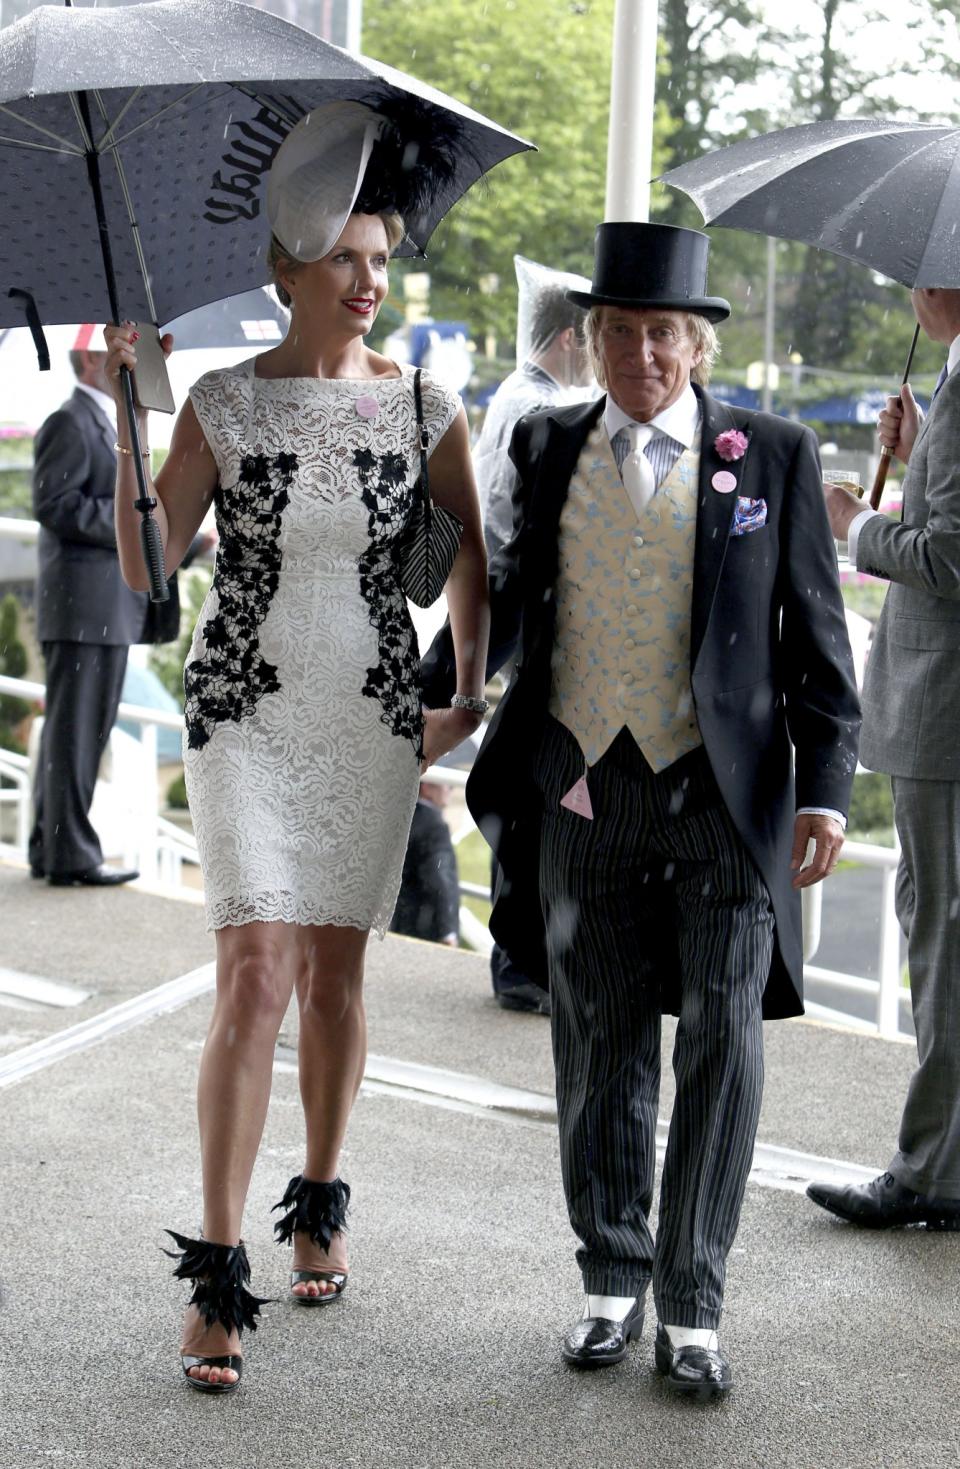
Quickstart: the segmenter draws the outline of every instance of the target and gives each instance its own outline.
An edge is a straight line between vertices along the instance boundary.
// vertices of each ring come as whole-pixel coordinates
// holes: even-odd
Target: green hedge
[[[854,781],[848,821],[848,833],[862,838],[868,835],[882,841],[886,833],[892,833],[893,823],[893,805],[890,780],[886,774],[870,772],[858,774]]]

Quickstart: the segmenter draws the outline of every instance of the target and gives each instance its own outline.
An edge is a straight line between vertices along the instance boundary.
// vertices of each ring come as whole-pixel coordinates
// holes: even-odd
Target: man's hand
[[[791,860],[791,870],[795,872],[792,885],[797,889],[811,886],[830,875],[836,866],[844,841],[844,830],[838,821],[827,815],[812,813],[801,813],[796,816],[794,839]],[[810,838],[815,842],[815,850],[810,864],[802,867]]]
[[[828,516],[832,533],[838,541],[846,541],[848,537],[847,532],[852,521],[866,508],[861,500],[853,493],[841,485],[830,483],[824,483],[824,492]]]
[[[905,383],[901,388],[899,397],[888,397],[886,405],[878,417],[878,434],[881,444],[905,464],[909,462],[910,454],[922,421],[922,413],[915,400],[909,383]]]
[[[477,729],[483,717],[472,711],[460,708],[445,708],[434,710],[424,708],[424,758],[421,764],[421,773],[437,762],[444,754],[453,749]]]

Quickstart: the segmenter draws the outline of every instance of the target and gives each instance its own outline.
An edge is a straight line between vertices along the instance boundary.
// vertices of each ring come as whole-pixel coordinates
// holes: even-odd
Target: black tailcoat
[[[790,857],[797,806],[824,807],[846,813],[857,759],[859,707],[815,438],[808,428],[775,416],[733,409],[695,388],[702,407],[702,439],[692,601],[691,681],[695,712],[707,756],[730,816],[771,892],[777,939],[764,999],[764,1015],[770,1018],[802,1013],[802,947],[800,897],[791,885]],[[518,422],[510,451],[519,473],[513,540],[490,563],[492,614],[490,673],[501,666],[520,645],[516,676],[493,718],[467,786],[468,805],[504,870],[490,931],[529,972],[545,972],[544,936],[538,888],[539,798],[532,769],[550,695],[560,517],[578,457],[605,404],[601,401],[534,414]],[[448,702],[454,672],[448,633],[440,634],[422,663],[426,705]],[[766,502],[766,525],[747,534],[731,535],[738,497]],[[714,446],[718,434],[739,428],[750,440],[743,458],[725,463]],[[675,976],[665,976],[664,1009],[677,1009]],[[711,483],[719,471],[735,475],[736,489],[724,493]]]

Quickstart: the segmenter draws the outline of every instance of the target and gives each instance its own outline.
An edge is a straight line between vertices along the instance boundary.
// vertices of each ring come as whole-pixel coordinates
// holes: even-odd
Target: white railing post
[[[895,865],[883,869],[879,951],[879,979],[877,1001],[877,1028],[881,1036],[892,1037],[899,1033],[901,983],[900,962],[900,929],[895,910],[895,896],[897,869]],[[899,859],[899,843],[895,851]]]
[[[141,876],[147,882],[156,883],[159,875],[157,818],[159,806],[158,745],[158,732],[155,724],[144,722],[141,726],[141,738],[144,754],[145,789],[140,793],[138,825],[138,859]]]
[[[658,6],[655,0],[615,0],[606,187],[605,220],[616,222],[646,221],[649,217],[650,181],[652,165],[657,47]]]

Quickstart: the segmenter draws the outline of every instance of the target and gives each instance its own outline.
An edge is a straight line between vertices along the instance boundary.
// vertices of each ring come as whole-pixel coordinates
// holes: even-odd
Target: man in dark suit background
[[[763,1076],[761,1019],[802,1012],[801,888],[824,877],[836,863],[855,766],[859,710],[814,437],[799,423],[728,409],[702,390],[718,345],[712,324],[730,314],[727,302],[706,295],[706,236],[657,224],[601,225],[592,291],[572,298],[589,309],[588,339],[606,398],[521,419],[510,449],[519,474],[513,540],[492,561],[491,672],[520,647],[517,675],[491,723],[467,789],[469,806],[498,855],[504,874],[490,926],[496,938],[533,967],[548,961],[563,1182],[586,1296],[582,1318],[563,1338],[565,1360],[586,1368],[621,1361],[642,1324],[644,1295],[651,1278],[657,1311],[656,1366],[676,1390],[714,1395],[730,1388],[730,1367],[717,1342],[726,1265],[750,1168]],[[662,1011],[679,1014],[674,1060],[676,1096],[663,1175],[656,1242],[651,1232]],[[424,660],[424,701],[436,706],[452,688],[449,638],[442,633]],[[816,853],[800,871],[810,840]]]
[[[421,780],[405,856],[398,900],[390,926],[393,932],[455,947],[459,944],[459,877],[456,856],[448,826],[442,812],[449,799],[450,787],[439,782]]]
[[[881,442],[906,464],[901,521],[873,511],[840,487],[824,486],[833,533],[847,542],[850,560],[858,569],[890,583],[868,658],[864,683],[863,765],[890,774],[901,853],[896,882],[896,911],[907,940],[911,995],[919,1062],[910,1084],[900,1124],[899,1145],[883,1174],[864,1185],[811,1184],[807,1193],[815,1203],[854,1224],[875,1229],[916,1223],[935,1230],[960,1230],[960,745],[957,738],[960,694],[960,289],[919,288],[912,293],[915,316],[927,336],[948,349],[948,358],[927,417],[923,419],[908,384],[888,402],[879,422]]]
[[[178,634],[179,605],[175,595],[154,610],[146,595],[128,589],[119,568],[114,529],[114,494],[116,470],[116,424],[113,402],[103,374],[106,352],[89,349],[96,327],[82,327],[70,359],[78,384],[72,396],[42,424],[34,443],[33,511],[41,526],[38,546],[37,631],[46,667],[45,715],[34,789],[35,823],[28,843],[31,873],[55,885],[114,885],[132,880],[138,873],[104,866],[101,846],[89,817],[99,765],[117,714],[130,643],[165,640]]]

